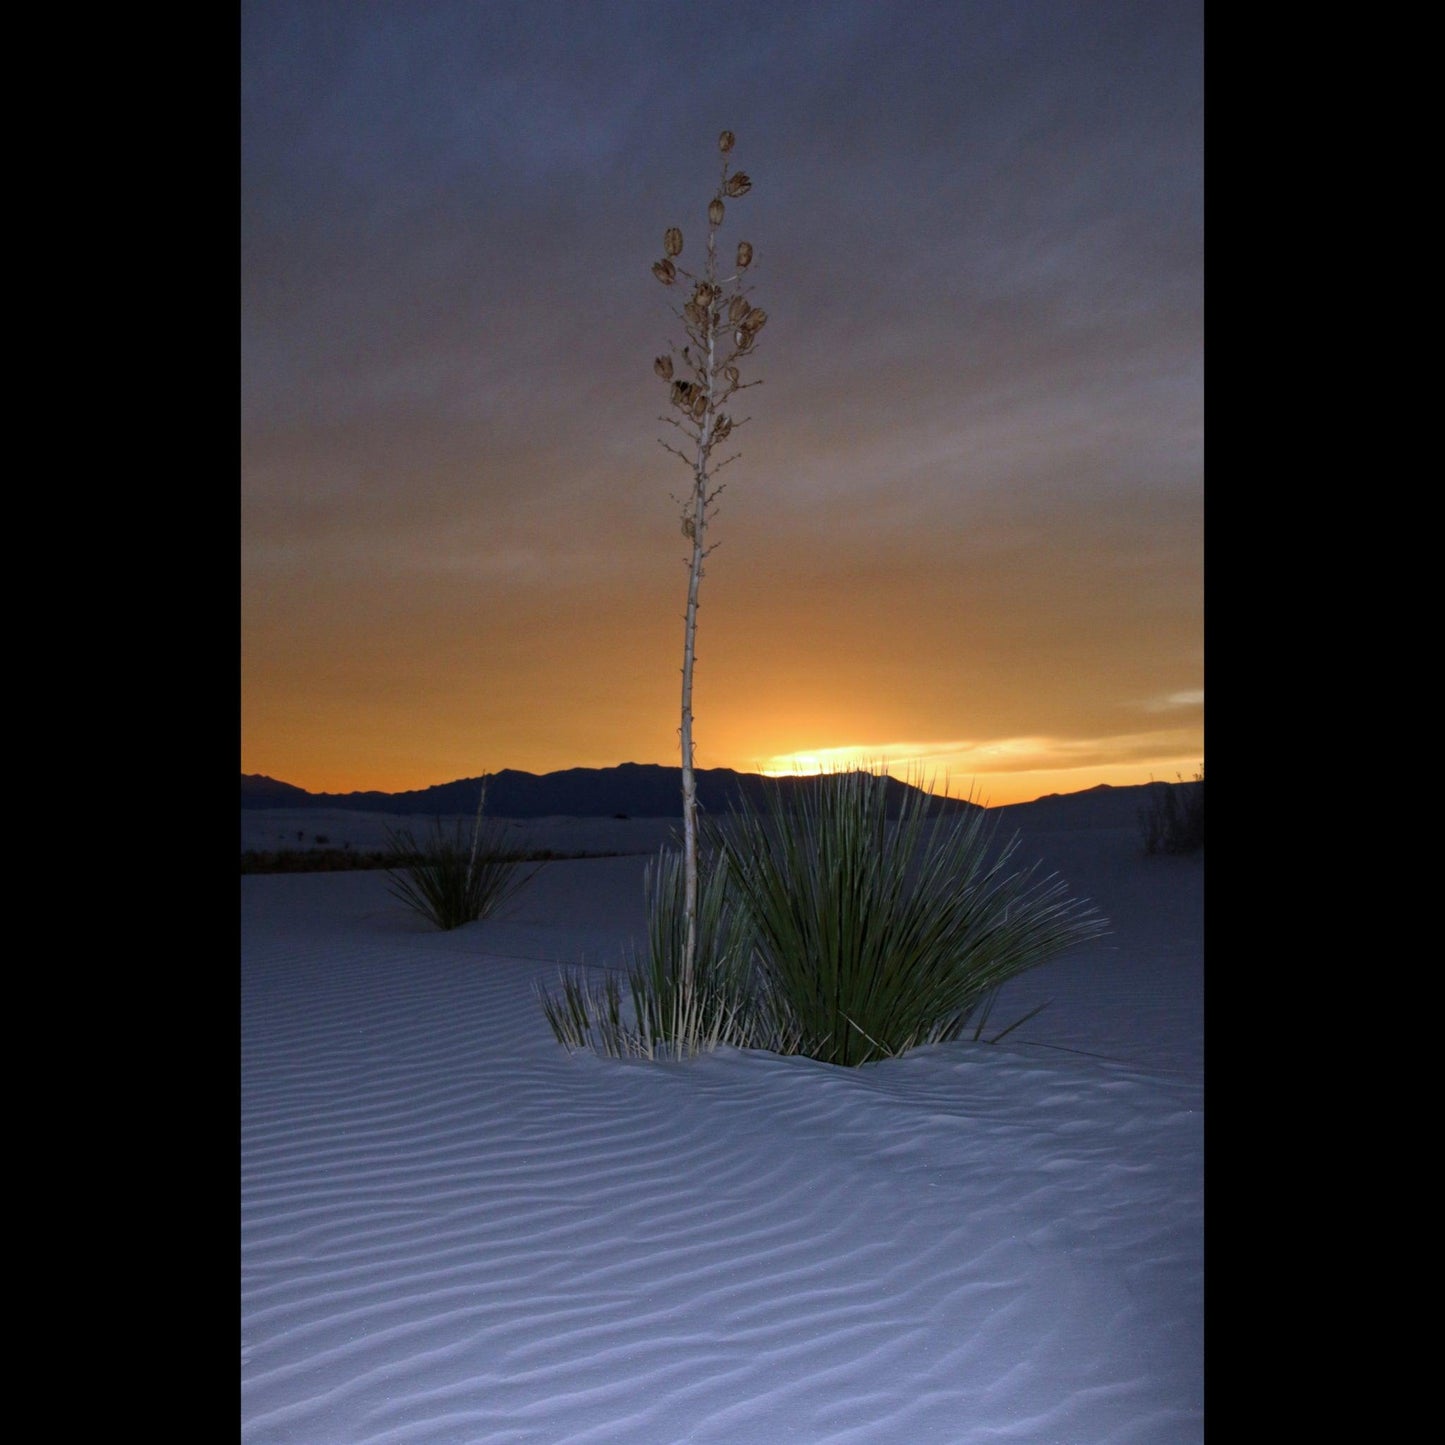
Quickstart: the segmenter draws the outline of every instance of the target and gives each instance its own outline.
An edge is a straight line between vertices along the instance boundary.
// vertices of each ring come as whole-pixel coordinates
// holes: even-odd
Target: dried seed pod
[[[736,390],[740,384],[740,373],[739,369],[733,366],[727,366],[723,368],[722,375],[728,383],[730,390]]]
[[[665,381],[671,381],[673,376],[673,364],[671,356],[660,356],[655,359],[654,366],[656,374]]]
[[[705,280],[697,283],[692,299],[693,303],[705,308],[710,305],[719,293],[719,288],[713,286]]]
[[[697,329],[705,329],[708,323],[709,315],[708,310],[691,301],[683,307],[683,314],[687,321]]]
[[[653,264],[652,269],[653,274],[665,285],[673,284],[676,274],[676,269],[670,259],[665,258]]]
[[[745,269],[750,265],[753,255],[753,248],[750,242],[743,241],[738,244],[736,262],[739,269]]]
[[[741,324],[746,330],[755,333],[765,325],[768,318],[765,310],[754,308],[747,313]]]
[[[738,329],[734,334],[734,343],[737,350],[743,353],[751,348],[754,338],[754,333],[745,329]]]
[[[730,197],[739,197],[751,189],[751,180],[745,173],[737,172],[728,178],[724,186],[724,194]]]
[[[750,305],[744,297],[736,295],[730,303],[728,318],[730,324],[736,326],[741,323],[750,310]]]
[[[690,516],[684,516],[682,519],[682,534],[690,539],[695,537],[695,531],[696,531],[694,519]]]
[[[707,411],[708,399],[706,393],[699,389],[695,388],[695,393],[691,407],[692,415],[695,420],[701,421]]]
[[[723,415],[718,417],[712,433],[714,440],[724,440],[730,432],[733,424],[729,417]]]
[[[709,204],[708,213],[709,222],[714,227],[721,226],[725,213],[724,205],[721,199],[715,197]]]
[[[731,151],[735,142],[734,134],[728,130],[723,130],[719,137],[719,148],[721,152],[725,154]]]
[[[676,227],[670,227],[665,231],[664,240],[664,248],[666,256],[674,257],[680,253],[683,247],[683,238],[680,229]]]

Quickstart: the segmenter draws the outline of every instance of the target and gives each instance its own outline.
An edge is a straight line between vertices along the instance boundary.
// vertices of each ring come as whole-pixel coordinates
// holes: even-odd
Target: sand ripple
[[[401,920],[372,881],[246,879],[242,1075],[242,1438],[248,1445],[407,1442],[1069,1441],[1076,1445],[1178,1445],[1202,1438],[1202,1097],[1198,1074],[1017,1044],[947,1046],[859,1071],[736,1052],[662,1069],[567,1056],[553,1042],[530,991],[555,970],[530,958],[478,955],[484,927],[437,936]]]

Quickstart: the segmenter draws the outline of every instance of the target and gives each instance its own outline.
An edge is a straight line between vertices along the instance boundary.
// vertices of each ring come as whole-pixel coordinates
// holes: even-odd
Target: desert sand
[[[525,846],[623,854],[549,863],[500,917],[441,934],[390,896],[383,872],[242,877],[241,1439],[248,1445],[457,1445],[461,1442],[726,1442],[1187,1445],[1203,1439],[1203,858],[1144,858],[1135,821],[1103,798],[999,810],[1023,829],[1022,862],[1040,858],[1110,916],[1113,931],[1008,984],[989,1021],[992,1033],[1046,1000],[1048,1006],[1005,1039],[934,1046],[856,1070],[738,1050],[660,1066],[569,1054],[555,1042],[534,996],[564,965],[617,968],[643,933],[642,868],[669,828],[657,820],[548,820],[514,825]],[[374,815],[243,813],[243,849],[296,833],[380,847],[386,821]]]

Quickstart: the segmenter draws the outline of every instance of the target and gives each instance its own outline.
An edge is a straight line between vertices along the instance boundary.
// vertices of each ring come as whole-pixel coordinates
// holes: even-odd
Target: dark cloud
[[[756,182],[728,217],[757,250],[757,299],[771,315],[726,496],[715,576],[767,569],[779,634],[824,591],[841,619],[887,602],[927,631],[950,565],[1006,555],[1025,580],[1073,549],[1101,579],[1126,574],[1142,550],[1157,562],[1143,611],[1172,620],[1132,643],[1158,659],[1158,696],[1200,686],[1197,638],[1202,471],[1202,17],[1199,3],[742,2],[707,10],[666,0],[386,4],[293,1],[242,5],[242,367],[244,575],[253,627],[248,646],[251,771],[285,769],[286,713],[273,694],[298,685],[293,641],[317,625],[358,659],[396,647],[383,612],[349,633],[345,606],[317,608],[316,577],[348,588],[397,586],[422,573],[437,605],[412,642],[453,656],[468,609],[513,617],[554,673],[579,665],[577,638],[540,604],[559,577],[585,574],[616,635],[647,632],[638,602],[670,579],[671,490],[687,477],[656,444],[663,402],[650,363],[675,332],[665,294],[647,272],[668,223],[697,243],[723,124],[739,134],[734,159]],[[984,625],[1016,638],[1016,620],[1070,635],[1075,690],[1114,686],[1113,641],[1088,629],[1121,626],[1118,603],[1058,596],[1013,585]],[[778,560],[806,547],[808,598]],[[893,570],[855,572],[871,541]],[[860,654],[859,696],[883,674]],[[951,738],[975,733],[964,701]],[[640,665],[675,668],[666,651]]]

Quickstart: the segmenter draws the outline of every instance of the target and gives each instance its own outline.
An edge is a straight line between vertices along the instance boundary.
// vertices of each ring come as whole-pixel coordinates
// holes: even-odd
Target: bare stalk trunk
[[[707,334],[706,390],[708,405],[697,446],[694,468],[694,487],[691,501],[692,545],[686,614],[681,711],[681,758],[684,847],[684,885],[685,939],[682,978],[685,987],[691,984],[697,952],[698,874],[698,831],[692,724],[692,696],[695,659],[695,640],[699,590],[703,569],[708,493],[707,464],[711,447],[716,350],[715,329],[709,326]],[[711,283],[715,273],[714,234],[709,232],[707,279]]]
[[[692,730],[692,699],[698,595],[702,576],[709,497],[709,466],[716,409],[717,359],[717,327],[710,307],[709,318],[703,332],[706,348],[703,387],[707,402],[696,443],[693,491],[690,510],[692,541],[685,633],[681,719],[681,753],[684,853],[685,944],[681,975],[684,988],[691,989],[697,953],[698,907],[699,888],[696,783]],[[710,222],[707,238],[707,252],[704,279],[711,286],[717,282],[716,224]],[[723,160],[722,175],[726,180],[727,162]]]
[[[695,521],[696,531],[693,542],[686,615],[681,708],[681,776],[684,846],[684,894],[685,940],[681,975],[684,988],[691,985],[697,950],[698,854],[696,802],[696,780],[693,763],[692,704],[696,622],[702,555],[701,526]]]
[[[734,143],[731,131],[718,137],[723,159],[717,192],[709,206],[705,268],[701,278],[681,270],[672,262],[684,245],[681,231],[673,226],[664,234],[665,257],[651,268],[662,284],[672,286],[680,274],[696,283],[692,298],[679,312],[689,341],[680,353],[687,375],[676,377],[673,356],[658,357],[653,367],[670,386],[672,402],[687,420],[675,422],[694,443],[691,456],[663,442],[692,468],[692,490],[683,505],[683,532],[691,541],[683,656],[680,737],[684,849],[684,948],[679,983],[690,993],[698,959],[699,835],[693,728],[693,696],[699,592],[707,551],[705,530],[719,491],[712,479],[721,462],[713,462],[713,446],[729,434],[735,423],[718,408],[743,385],[733,361],[750,350],[767,314],[746,304],[742,276],[753,259],[751,243],[739,243],[736,274],[723,286],[718,284],[717,233],[725,214],[724,198],[744,196],[752,184],[744,173],[730,173],[727,157]]]

